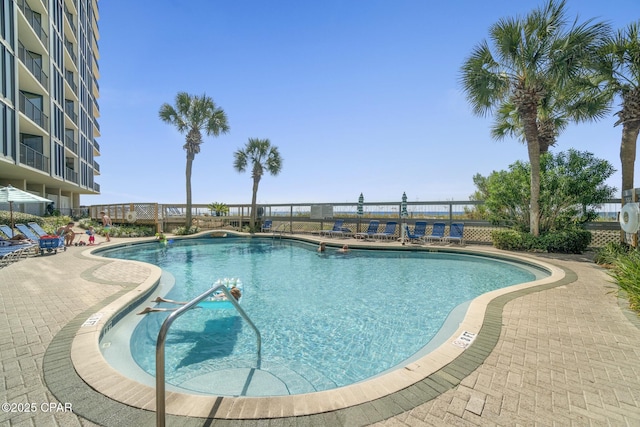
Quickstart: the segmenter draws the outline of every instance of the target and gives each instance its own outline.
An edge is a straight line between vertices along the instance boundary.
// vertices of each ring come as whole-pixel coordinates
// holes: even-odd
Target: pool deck
[[[591,262],[590,255],[516,254],[557,266],[566,274],[562,280],[497,296],[486,307],[481,331],[471,346],[428,377],[390,395],[345,408],[309,415],[235,420],[231,419],[209,419],[171,415],[167,417],[167,425],[262,426],[419,426],[468,425],[472,426],[551,425],[640,425],[640,321],[618,297],[617,289],[604,270]],[[89,426],[154,425],[156,413],[123,404],[107,397],[90,387],[77,374],[71,360],[72,340],[89,317],[149,280],[157,272],[154,267],[139,263],[92,257],[84,247],[71,247],[67,252],[51,255],[30,257],[0,269],[0,364],[2,368],[1,401],[0,426],[36,425]],[[489,247],[468,245],[464,249],[494,254],[507,254]],[[330,244],[357,246],[354,239],[323,239]],[[297,404],[307,408],[316,404],[313,396],[296,399]],[[121,394],[132,395],[137,391],[122,386]],[[111,374],[105,370],[101,376],[107,382]],[[379,243],[384,247],[395,247],[398,243]],[[114,245],[131,239],[112,239]],[[267,407],[255,411],[269,412]]]

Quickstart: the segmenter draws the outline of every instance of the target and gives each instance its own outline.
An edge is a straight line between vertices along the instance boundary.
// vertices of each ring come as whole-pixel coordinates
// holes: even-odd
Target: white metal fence
[[[257,216],[259,220],[272,219],[273,228],[289,233],[311,234],[331,228],[335,219],[343,219],[345,227],[355,232],[364,231],[370,220],[377,219],[383,224],[388,221],[398,221],[397,234],[401,234],[400,224],[405,223],[411,227],[419,220],[426,220],[430,227],[436,222],[444,222],[448,225],[453,222],[464,222],[464,240],[470,243],[491,244],[491,231],[505,227],[480,220],[474,208],[483,202],[469,201],[435,201],[431,202],[407,202],[408,218],[401,218],[401,202],[369,202],[362,205],[362,215],[358,215],[358,203],[323,203],[271,204],[258,206]],[[88,207],[89,216],[99,221],[101,211],[106,212],[116,224],[142,224],[155,226],[158,230],[171,231],[177,227],[185,225],[186,205],[182,204],[130,203],[123,204],[95,205]],[[246,204],[228,204],[228,212],[220,213],[211,210],[208,205],[194,204],[191,209],[193,220],[193,224],[203,229],[226,229],[247,230],[251,216],[251,206]],[[599,208],[600,217],[598,221],[586,225],[592,234],[592,247],[600,247],[609,242],[620,240],[620,229],[617,217],[621,205],[619,200],[610,200]],[[331,213],[321,218],[314,216],[314,212]],[[320,206],[330,209],[314,209]]]

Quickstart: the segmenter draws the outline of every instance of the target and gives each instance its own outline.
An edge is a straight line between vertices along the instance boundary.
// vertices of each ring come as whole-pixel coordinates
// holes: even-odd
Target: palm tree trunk
[[[251,221],[251,232],[256,232],[257,212],[257,195],[260,177],[254,177],[253,182],[252,198]]]
[[[187,232],[190,228],[192,223],[192,197],[191,186],[192,164],[194,156],[192,153],[187,153],[186,174],[186,214],[185,225]]]
[[[537,112],[536,107],[528,109],[528,114],[523,114],[523,125],[527,144],[530,166],[530,222],[530,233],[534,236],[538,236],[539,232],[540,210],[539,206],[540,186],[540,146],[538,138],[538,133],[536,120]]]
[[[636,148],[637,140],[640,130],[640,120],[628,121],[623,124],[622,135],[622,140],[620,148],[620,155],[622,171],[622,186],[621,191],[635,188],[634,187],[634,171],[636,155]]]

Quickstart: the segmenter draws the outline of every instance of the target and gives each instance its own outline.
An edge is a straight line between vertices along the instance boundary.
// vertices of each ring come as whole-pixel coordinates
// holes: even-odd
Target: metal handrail
[[[156,347],[156,425],[160,427],[164,427],[166,420],[165,395],[165,346],[166,336],[171,325],[177,318],[217,291],[222,290],[228,300],[255,331],[257,336],[257,341],[258,363],[260,363],[261,351],[261,336],[257,328],[232,295],[224,284],[220,284],[210,289],[173,312],[164,320],[159,332]]]
[[[290,223],[281,223],[274,229],[273,234],[274,239],[276,235],[278,232],[281,239],[282,235],[283,234],[286,232],[286,226],[290,226],[289,227],[291,233],[292,228]]]

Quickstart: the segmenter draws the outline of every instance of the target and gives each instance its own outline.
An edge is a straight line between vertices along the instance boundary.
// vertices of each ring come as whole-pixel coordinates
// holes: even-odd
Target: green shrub
[[[626,244],[618,242],[608,242],[605,246],[598,249],[594,257],[594,262],[600,265],[613,265],[616,260],[620,255],[624,255],[628,253],[630,249],[630,246]]]
[[[182,226],[176,228],[172,230],[172,233],[176,235],[187,235],[194,234],[200,231],[200,227],[193,226],[188,229],[184,226]]]
[[[60,227],[64,227],[70,222],[75,222],[70,216],[50,216],[48,217],[44,217],[40,218],[42,221],[41,225],[45,231],[46,231],[50,234],[54,234]]]
[[[21,223],[26,224],[29,222],[35,222],[42,226],[44,223],[44,218],[35,215],[18,212],[13,211],[13,219],[14,223],[19,224]],[[0,211],[0,224],[6,225],[10,226],[11,222],[11,211]]]
[[[517,251],[539,251],[543,250],[538,239],[529,233],[513,230],[496,230],[491,232],[492,241],[494,246],[499,249]]]
[[[47,233],[54,234],[59,227],[64,226],[69,222],[73,221],[71,217],[67,216],[51,216],[45,217],[19,212],[13,212],[13,220],[15,224],[27,224],[30,222],[38,223]],[[0,211],[0,224],[11,225],[11,216],[10,211]]]
[[[591,242],[592,236],[589,231],[581,229],[568,229],[568,230],[549,232],[541,236],[540,235],[541,246],[544,247],[547,252],[558,253],[566,253],[579,254],[585,251]]]
[[[134,226],[136,225],[122,226],[116,225],[110,227],[109,231],[110,237],[146,237],[155,235],[155,228],[148,226]],[[105,235],[105,229],[101,226],[93,226],[96,233],[103,236]]]
[[[631,308],[636,311],[640,311],[640,252],[636,249],[625,254],[621,254],[613,261],[613,267],[609,273],[616,281],[620,288],[627,292]]]
[[[499,249],[517,251],[528,251],[539,252],[541,251],[559,253],[581,253],[586,250],[591,241],[591,232],[581,229],[570,229],[568,230],[549,232],[537,237],[535,237],[529,233],[515,230],[496,230],[491,233],[493,245]]]

